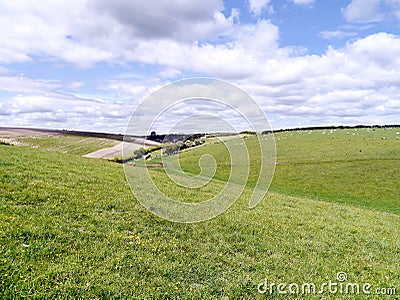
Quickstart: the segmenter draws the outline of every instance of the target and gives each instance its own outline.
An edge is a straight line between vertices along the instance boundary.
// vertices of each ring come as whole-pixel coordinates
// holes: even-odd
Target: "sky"
[[[311,126],[373,124],[400,124],[400,0],[248,0],[244,1],[200,0],[151,0],[72,0],[66,1],[0,0],[0,126],[81,130],[124,133],[130,117],[147,97],[170,82],[192,77],[209,77],[230,82],[250,95],[263,111],[273,129]],[[215,114],[215,103],[194,105],[189,102],[170,109],[167,120],[176,123],[175,116],[188,117],[198,114]],[[236,126],[244,122],[227,108],[218,108],[219,116],[224,116]],[[167,129],[161,124],[155,129],[162,131]]]

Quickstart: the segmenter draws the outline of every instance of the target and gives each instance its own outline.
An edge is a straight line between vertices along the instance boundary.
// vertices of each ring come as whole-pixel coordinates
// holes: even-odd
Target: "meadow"
[[[81,157],[84,151],[49,151],[45,139],[39,148],[0,145],[0,298],[64,299],[69,298],[98,299],[112,298],[159,299],[320,299],[321,295],[296,295],[260,294],[256,288],[267,279],[270,283],[298,283],[313,282],[318,286],[331,280],[336,281],[337,272],[346,272],[349,282],[370,283],[375,294],[377,289],[396,288],[397,297],[400,292],[400,241],[399,190],[400,144],[395,129],[360,131],[349,130],[345,131],[284,132],[276,135],[278,163],[270,190],[264,200],[254,209],[248,209],[247,202],[256,180],[257,162],[257,150],[252,155],[251,174],[247,186],[238,201],[225,213],[209,221],[193,224],[172,223],[152,215],[134,198],[127,184],[122,166],[112,162]],[[223,144],[217,143],[193,149],[180,154],[180,161],[187,174],[199,174],[197,159],[205,153],[213,153],[219,166],[214,182],[198,190],[183,190],[173,185],[161,169],[149,170],[158,185],[172,197],[183,200],[198,201],[221,190],[227,173],[226,151]],[[365,295],[325,294],[324,298],[365,299]],[[255,140],[250,138],[245,140],[251,150]],[[381,299],[381,295],[369,295],[371,299]]]
[[[323,201],[332,201],[400,214],[400,134],[396,134],[400,129],[381,129],[318,130],[308,131],[283,132],[275,134],[275,138],[277,153],[276,157],[277,163],[273,180],[270,190],[284,194],[311,198]],[[212,153],[220,166],[216,173],[216,178],[225,181],[229,178],[229,153],[223,143],[211,144],[205,148],[201,147],[181,154],[180,161],[183,170],[190,174],[197,174],[201,171],[197,162],[201,156],[208,153]],[[260,155],[257,138],[249,138],[245,141],[251,157],[251,170],[247,186],[256,186],[260,164]],[[272,137],[265,135],[267,139]]]

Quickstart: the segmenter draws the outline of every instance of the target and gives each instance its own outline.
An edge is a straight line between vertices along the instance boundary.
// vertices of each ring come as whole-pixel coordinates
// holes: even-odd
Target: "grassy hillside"
[[[271,193],[255,209],[247,210],[247,199],[252,189],[247,188],[239,201],[223,215],[210,221],[196,224],[181,224],[168,222],[151,215],[134,199],[127,185],[121,165],[94,159],[86,159],[76,155],[21,147],[0,145],[0,299],[29,297],[58,299],[73,298],[95,299],[112,298],[153,299],[266,299],[265,295],[258,294],[256,286],[267,278],[271,282],[300,283],[313,281],[316,285],[335,280],[337,271],[346,272],[350,282],[369,283],[374,287],[396,287],[399,294],[400,270],[400,215],[332,203]],[[151,173],[174,197],[182,191],[172,188],[164,175],[156,170]],[[296,163],[284,165],[288,169],[277,172],[277,176],[292,176],[302,169]],[[292,155],[286,154],[287,162],[300,161],[295,150]],[[275,299],[299,299],[301,295],[286,296]],[[214,182],[210,189],[218,188],[219,182]],[[192,193],[190,197],[202,197],[197,193]],[[279,190],[279,184],[274,182],[274,189]],[[277,159],[283,162],[284,155]],[[278,141],[278,149],[283,147]]]
[[[346,130],[328,131],[322,130],[280,133],[275,135],[277,158],[275,174],[271,187],[273,191],[295,196],[308,197],[321,200],[338,202],[391,212],[400,213],[400,136],[397,129],[363,129],[355,130]],[[224,145],[221,143],[198,148],[181,154],[180,159],[182,169],[191,174],[197,174],[201,171],[197,162],[202,155],[209,153],[213,154],[219,166],[215,177],[221,180],[227,180],[230,169],[229,153]],[[248,182],[248,186],[253,186],[257,183],[260,157],[256,138],[246,139],[246,144],[250,152],[251,162],[251,172]]]
[[[81,136],[83,135],[63,134],[51,134],[49,135],[42,135],[31,137],[24,137],[18,138],[18,140],[33,147],[36,147],[48,150],[60,152],[65,153],[69,153],[81,155],[87,154],[95,151],[101,149],[114,146],[121,141],[116,140],[104,138]]]

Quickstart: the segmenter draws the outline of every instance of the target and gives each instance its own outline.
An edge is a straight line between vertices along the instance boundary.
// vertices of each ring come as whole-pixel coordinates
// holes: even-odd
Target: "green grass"
[[[266,295],[257,294],[257,285],[264,281],[293,283],[313,282],[318,285],[335,279],[338,271],[346,272],[350,282],[369,283],[376,287],[396,287],[398,296],[400,290],[400,216],[396,214],[305,197],[290,196],[271,191],[256,208],[249,210],[246,205],[251,192],[251,180],[240,199],[224,214],[210,221],[194,224],[180,224],[163,220],[147,212],[131,194],[121,165],[98,159],[87,159],[74,154],[11,146],[0,145],[0,299],[16,298],[55,299],[75,298],[92,299],[117,298],[146,299],[267,299]],[[297,172],[305,174],[304,165],[330,166],[331,178],[334,174],[333,163],[319,163],[317,152],[304,158],[304,153],[311,154],[319,147],[326,136],[316,132],[302,139],[290,142],[289,137],[277,141],[278,161],[291,163],[277,165],[277,179],[282,166],[288,166],[287,175],[301,177]],[[223,182],[215,181],[198,191],[192,190],[182,194],[182,189],[173,187],[164,173],[155,169],[150,171],[160,187],[177,199],[203,200],[204,195],[216,193],[222,188]],[[379,146],[379,134],[375,133],[370,145],[362,148],[380,152],[380,157],[396,161],[397,145],[389,136],[384,147]],[[300,295],[274,296],[273,299],[293,299],[310,298]],[[182,159],[208,147],[220,147],[213,145],[191,150],[182,155]],[[327,151],[325,159],[338,161],[341,155]],[[363,295],[337,296],[331,298],[364,299]],[[346,151],[355,157],[356,145],[337,151]],[[337,132],[337,138],[345,143],[346,134]],[[350,167],[346,167],[350,179],[355,176]],[[318,184],[320,174],[316,172],[312,178]],[[356,169],[361,165],[344,160]],[[348,186],[342,187],[338,193],[345,189],[354,194]],[[392,163],[387,172],[397,170]],[[320,191],[315,196],[307,191],[314,198],[321,198]],[[371,157],[367,155],[363,159],[368,162]],[[321,295],[314,295],[313,299],[320,299]],[[275,180],[273,188],[279,190]],[[295,189],[289,193],[300,193]],[[398,188],[394,195],[398,199]]]
[[[325,201],[331,201],[345,203],[400,214],[400,140],[395,129],[357,130],[338,130],[333,132],[320,130],[307,132],[288,132],[276,134],[277,163],[271,190],[277,192],[295,196],[308,197]],[[227,180],[230,170],[229,153],[223,144],[219,143],[181,153],[180,158],[182,169],[191,174],[199,174],[198,158],[207,153],[213,154],[218,163],[219,168],[216,173],[216,179]],[[259,149],[256,138],[246,139],[251,159],[251,173],[247,184],[254,187],[258,179],[259,163]]]
[[[36,147],[48,150],[60,152],[65,153],[70,153],[80,155],[88,154],[97,150],[109,147],[115,146],[119,141],[104,138],[90,137],[83,136],[70,134],[51,134],[49,135],[40,136],[32,137],[27,137],[19,138],[18,140],[27,144],[32,147]]]

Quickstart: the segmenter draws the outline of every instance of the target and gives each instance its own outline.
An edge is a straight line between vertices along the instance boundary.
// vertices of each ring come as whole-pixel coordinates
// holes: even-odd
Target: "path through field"
[[[93,158],[100,158],[111,159],[117,157],[121,157],[126,158],[132,156],[134,151],[144,147],[156,146],[160,145],[160,143],[139,138],[135,138],[132,142],[122,142],[112,147],[101,149],[88,154],[84,155],[84,157]],[[122,151],[124,148],[124,156]]]

